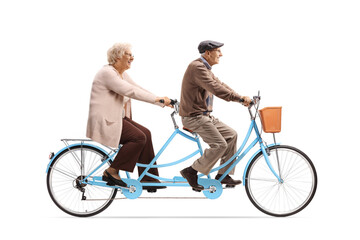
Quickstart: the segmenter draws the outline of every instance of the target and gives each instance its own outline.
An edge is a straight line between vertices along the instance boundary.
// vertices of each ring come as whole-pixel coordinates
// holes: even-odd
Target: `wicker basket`
[[[267,107],[260,110],[259,109],[261,121],[264,132],[269,133],[277,133],[281,131],[281,111],[282,107]]]

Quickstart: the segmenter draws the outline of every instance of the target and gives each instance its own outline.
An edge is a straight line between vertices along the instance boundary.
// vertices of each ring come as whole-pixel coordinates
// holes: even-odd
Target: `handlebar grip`
[[[171,102],[169,103],[173,106],[176,104],[177,100],[170,99]],[[164,103],[165,102],[164,99],[160,99],[160,103]]]
[[[250,102],[248,107],[251,108],[255,103],[254,99],[253,101],[252,99],[251,102]],[[242,98],[240,98],[239,101],[241,103],[243,103],[245,100]]]

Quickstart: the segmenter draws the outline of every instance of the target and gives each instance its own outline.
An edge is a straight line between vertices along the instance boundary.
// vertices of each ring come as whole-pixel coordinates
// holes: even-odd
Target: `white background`
[[[0,198],[2,209],[1,239],[6,235],[57,239],[130,237],[156,239],[177,239],[205,237],[212,239],[261,239],[299,239],[319,237],[348,238],[359,235],[356,222],[359,214],[359,157],[357,153],[359,130],[359,101],[357,97],[360,57],[360,7],[358,1],[309,0],[299,1],[161,1],[157,0],[147,1],[14,1],[0,2],[0,55],[1,155],[2,169]],[[52,202],[46,190],[45,172],[49,152],[63,148],[60,138],[84,138],[91,85],[94,75],[106,63],[106,51],[113,43],[123,41],[132,43],[135,59],[129,73],[137,83],[160,96],[164,95],[179,99],[182,78],[188,64],[198,56],[197,47],[199,42],[208,39],[224,42],[220,64],[213,67],[215,74],[242,95],[255,95],[261,90],[262,106],[283,106],[283,118],[282,131],[277,137],[280,143],[296,146],[308,154],[317,168],[319,181],[317,193],[309,206],[297,215],[280,219],[264,215],[251,205],[242,186],[227,191],[217,200],[130,200],[116,201],[104,212],[94,217],[85,219],[72,217],[59,210]],[[134,119],[152,130],[155,152],[172,132],[171,110],[134,101],[133,108]],[[216,98],[214,114],[237,131],[240,139],[244,138],[249,122],[247,110],[236,103],[229,103]],[[159,195],[182,194],[186,196],[200,196],[188,189],[180,189],[179,193],[169,189]],[[185,146],[180,142],[168,156],[178,155]],[[235,178],[241,178],[246,159],[237,168]],[[161,169],[161,175],[167,175],[166,170]]]

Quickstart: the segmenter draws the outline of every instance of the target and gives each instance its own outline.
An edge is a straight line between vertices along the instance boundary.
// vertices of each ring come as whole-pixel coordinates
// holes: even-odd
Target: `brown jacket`
[[[122,130],[122,122],[123,114],[131,119],[131,100],[129,100],[124,107],[124,96],[158,105],[160,104],[155,103],[156,96],[150,92],[142,88],[133,81],[127,73],[123,74],[124,78],[121,78],[120,74],[110,65],[106,65],[97,73],[94,79],[91,92],[89,113],[86,136],[91,139],[104,145],[112,147],[118,147]]]
[[[190,63],[184,75],[182,83],[180,104],[179,115],[184,117],[200,115],[212,111],[212,95],[216,96],[227,101],[240,101],[241,96],[228,86],[215,77],[211,70],[207,68],[200,58]]]

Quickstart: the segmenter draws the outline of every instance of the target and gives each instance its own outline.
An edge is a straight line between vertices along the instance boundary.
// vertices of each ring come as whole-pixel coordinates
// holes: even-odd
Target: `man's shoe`
[[[190,166],[190,167],[184,169],[180,171],[181,175],[187,180],[189,184],[193,189],[193,190],[198,191],[204,190],[204,188],[203,186],[198,184],[198,180],[197,171],[195,170]]]
[[[232,179],[229,175],[226,175],[224,179],[221,182],[221,184],[226,184],[226,187],[235,187],[233,186],[238,185],[242,183],[242,181],[240,180],[236,180]],[[221,174],[217,174],[215,177],[216,181],[217,180],[223,175]]]

